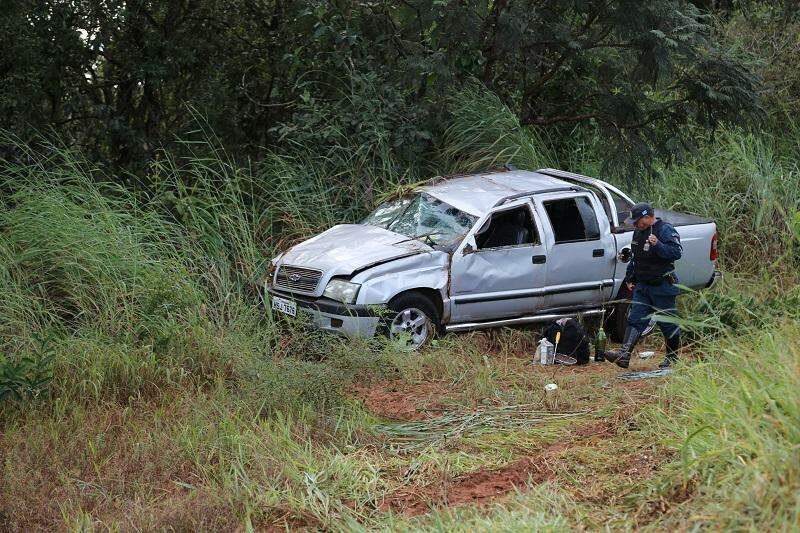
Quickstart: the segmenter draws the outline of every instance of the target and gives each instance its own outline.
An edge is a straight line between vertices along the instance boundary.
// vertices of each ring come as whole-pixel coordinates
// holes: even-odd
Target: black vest
[[[674,261],[662,258],[657,253],[651,244],[648,250],[644,250],[648,237],[652,234],[659,235],[661,227],[664,223],[659,218],[652,227],[644,230],[636,230],[633,235],[631,245],[631,250],[633,254],[635,280],[643,282],[652,281],[662,277],[674,270]]]

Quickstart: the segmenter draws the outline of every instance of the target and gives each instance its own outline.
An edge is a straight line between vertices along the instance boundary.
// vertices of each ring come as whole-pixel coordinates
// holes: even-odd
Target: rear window
[[[545,201],[543,204],[554,232],[556,244],[594,240],[601,238],[596,214],[588,198],[584,196],[579,197]]]

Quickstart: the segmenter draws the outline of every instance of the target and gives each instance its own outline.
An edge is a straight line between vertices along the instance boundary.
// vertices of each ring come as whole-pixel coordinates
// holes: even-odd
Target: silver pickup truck
[[[415,189],[414,193],[383,203],[361,223],[337,225],[273,258],[266,286],[272,309],[292,316],[306,311],[317,328],[346,334],[372,336],[379,330],[417,346],[425,344],[437,331],[460,331],[548,321],[567,316],[607,314],[607,328],[612,339],[623,336],[628,294],[623,282],[633,229],[622,224],[633,201],[616,187],[597,179],[552,169],[532,172],[510,169],[442,178]],[[657,210],[655,215],[674,225],[682,238],[683,257],[675,266],[682,285],[694,288],[709,287],[716,279],[717,233],[714,221],[697,216]]]

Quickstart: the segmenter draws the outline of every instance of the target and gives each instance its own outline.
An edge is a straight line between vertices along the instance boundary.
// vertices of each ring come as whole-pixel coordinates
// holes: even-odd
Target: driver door
[[[450,291],[452,306],[451,310],[452,322],[495,319],[531,314],[545,307],[546,265],[547,251],[541,237],[539,219],[528,199],[503,206],[485,215],[455,251],[452,258]]]

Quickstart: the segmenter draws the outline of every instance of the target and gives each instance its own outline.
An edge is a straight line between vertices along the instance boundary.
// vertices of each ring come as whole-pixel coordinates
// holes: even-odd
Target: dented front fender
[[[448,296],[447,291],[449,275],[450,255],[441,251],[426,252],[380,264],[360,272],[352,278],[353,282],[361,284],[361,288],[356,303],[370,305],[380,305],[388,303],[394,296],[406,291],[416,289],[433,289],[439,293],[443,301],[446,315]]]

